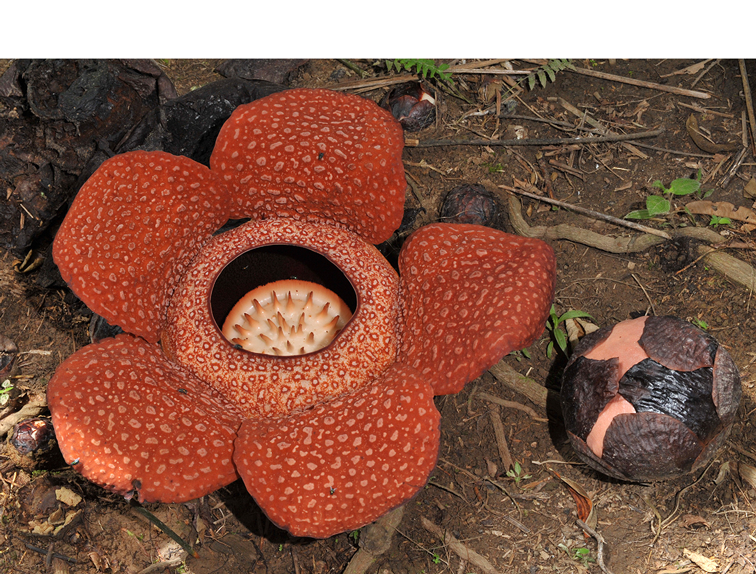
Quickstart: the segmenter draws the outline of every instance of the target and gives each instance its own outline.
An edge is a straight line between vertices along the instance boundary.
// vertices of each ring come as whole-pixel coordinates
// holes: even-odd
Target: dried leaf
[[[687,67],[662,76],[660,76],[664,78],[683,74],[692,75],[696,74],[702,70],[707,63],[711,61],[711,59],[709,59],[689,66]]]
[[[752,199],[756,199],[756,178],[752,177],[748,183],[744,187],[744,193],[745,197]]]
[[[686,129],[689,135],[700,149],[709,153],[717,153],[727,151],[732,151],[738,149],[743,145],[739,142],[732,142],[724,144],[717,144],[710,141],[700,132],[697,119],[694,114],[691,114],[686,122]]]
[[[730,474],[731,466],[731,461],[726,461],[728,462],[723,463],[720,468],[717,476],[714,481],[717,486],[721,484],[728,476]],[[734,463],[736,470],[737,468],[737,463]]]
[[[716,562],[700,554],[684,549],[683,552],[684,555],[693,562],[706,572],[713,573],[718,572],[718,566]]]
[[[61,487],[55,491],[56,499],[71,507],[77,506],[82,500],[81,496],[80,496],[69,489],[65,487]]]
[[[704,527],[710,529],[710,524],[702,517],[697,515],[685,514],[680,519],[680,523],[686,528],[693,528]]]
[[[572,349],[582,337],[599,329],[598,326],[584,319],[578,318],[568,318],[565,322],[565,326],[567,331],[568,340]]]
[[[748,208],[741,206],[736,208],[731,202],[714,202],[705,200],[693,201],[685,205],[686,209],[694,214],[700,214],[711,215],[719,217],[726,217],[735,220],[749,223],[756,224],[756,212]]]
[[[578,483],[568,478],[562,476],[555,472],[554,475],[562,481],[567,486],[568,490],[576,502],[577,512],[578,518],[590,527],[595,528],[597,521],[596,513],[594,511],[593,502],[583,487]]]
[[[752,466],[745,463],[740,462],[738,465],[738,472],[741,479],[749,484],[752,488],[756,489],[756,469]]]

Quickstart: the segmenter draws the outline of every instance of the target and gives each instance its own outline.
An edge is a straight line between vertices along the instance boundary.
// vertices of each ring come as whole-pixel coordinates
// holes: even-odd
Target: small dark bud
[[[15,425],[11,438],[11,445],[22,455],[26,455],[32,453],[42,453],[51,449],[54,444],[55,437],[52,423],[49,419],[37,418],[32,418],[20,422]]]
[[[439,215],[441,222],[474,224],[486,226],[493,226],[499,214],[499,209],[494,195],[479,184],[462,184],[448,193],[442,205]]]
[[[381,103],[382,107],[389,110],[400,123],[405,131],[412,132],[419,131],[429,126],[435,121],[436,113],[436,105],[435,100],[423,87],[420,82],[410,82],[396,87],[388,93]]]

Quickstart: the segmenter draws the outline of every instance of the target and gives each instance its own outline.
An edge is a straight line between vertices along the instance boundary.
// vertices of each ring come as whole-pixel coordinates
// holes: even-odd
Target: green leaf
[[[664,187],[663,183],[659,180],[655,180],[652,184],[652,187],[655,187],[660,189],[665,193],[667,193],[671,191]]]
[[[582,317],[594,319],[591,315],[586,312],[579,310],[570,310],[565,313],[559,318],[559,322],[566,321],[568,319],[572,319]]]
[[[688,195],[696,192],[700,189],[701,185],[700,181],[687,178],[680,178],[673,180],[668,191],[676,195]]]
[[[547,350],[546,351],[548,360],[549,359],[550,359],[552,355],[553,351],[554,343],[551,341],[550,341],[547,346]]]
[[[539,69],[536,73],[541,86],[545,88],[547,85],[547,80],[546,75],[543,69]]]
[[[561,329],[557,329],[553,332],[556,343],[562,351],[566,352],[567,348],[567,342],[565,333]]]
[[[712,215],[711,218],[709,225],[712,226],[725,225],[729,225],[732,223],[730,218],[715,216],[717,215]]]
[[[650,219],[651,215],[649,214],[648,210],[637,210],[629,213],[623,218],[628,219]]]
[[[552,83],[556,81],[556,76],[554,70],[549,66],[547,66],[543,68]]]
[[[527,79],[528,83],[528,86],[529,90],[533,90],[535,86],[535,82],[536,80],[535,75],[530,74]]]
[[[646,200],[646,205],[649,217],[653,217],[657,215],[669,213],[670,209],[670,202],[664,198],[659,196],[651,195]]]

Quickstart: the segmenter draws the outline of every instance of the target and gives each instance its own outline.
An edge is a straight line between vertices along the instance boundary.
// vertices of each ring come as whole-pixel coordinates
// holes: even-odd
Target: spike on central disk
[[[254,353],[270,355],[300,355],[317,351],[329,345],[350,319],[353,313],[338,295],[316,283],[292,279],[276,281],[259,287],[249,292],[237,302],[225,320],[222,330],[223,336],[234,344]]]

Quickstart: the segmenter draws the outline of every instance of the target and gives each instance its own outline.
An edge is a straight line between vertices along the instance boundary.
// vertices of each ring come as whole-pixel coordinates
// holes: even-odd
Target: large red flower
[[[61,450],[66,458],[85,477],[113,491],[149,502],[177,502],[199,497],[242,477],[251,494],[273,522],[297,536],[325,537],[369,523],[414,495],[424,486],[437,460],[440,419],[432,397],[458,391],[508,352],[525,347],[541,334],[553,295],[555,275],[554,252],[544,243],[473,225],[431,224],[410,235],[399,256],[399,276],[371,244],[387,240],[402,220],[405,185],[402,162],[403,134],[395,119],[370,101],[336,92],[298,89],[275,94],[238,108],[220,132],[209,169],[186,158],[158,152],[131,152],[107,160],[81,189],[56,238],[53,255],[66,282],[90,308],[129,333],[85,347],[63,362],[49,383],[48,400]],[[320,285],[350,309],[325,347],[282,356],[244,349],[240,339],[224,337],[221,326],[246,292],[291,280]],[[294,297],[280,294],[270,304],[279,311],[276,319],[259,319],[284,337],[298,329],[281,314]],[[252,218],[232,231],[212,236],[229,218]]]

